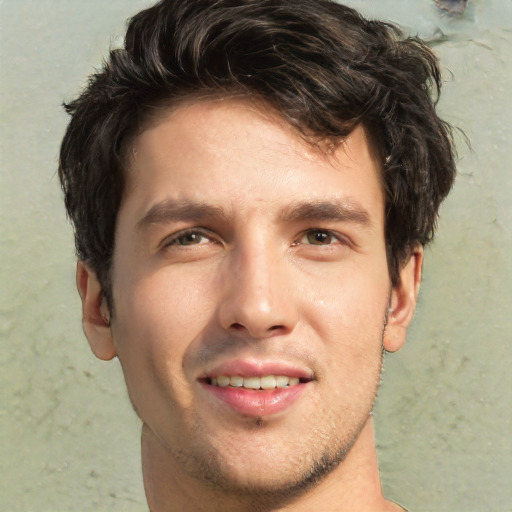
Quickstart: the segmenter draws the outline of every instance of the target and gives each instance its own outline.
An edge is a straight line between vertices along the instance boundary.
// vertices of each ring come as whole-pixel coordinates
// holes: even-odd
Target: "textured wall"
[[[79,303],[74,286],[74,262],[71,230],[66,222],[55,172],[58,147],[67,120],[59,104],[75,95],[108,48],[122,32],[125,18],[150,2],[139,0],[4,0],[0,2],[0,230],[0,390],[1,394],[0,437],[0,509],[7,511],[140,511],[146,509],[140,474],[138,421],[129,407],[118,362],[104,363],[94,360],[81,333]],[[429,0],[353,0],[348,2],[370,15],[391,19],[432,41],[443,62],[446,83],[440,108],[448,120],[463,129],[473,144],[471,152],[459,137],[459,175],[454,191],[443,207],[438,239],[427,253],[424,282],[417,314],[405,349],[387,357],[383,384],[376,409],[377,438],[384,486],[388,496],[406,504],[415,512],[512,511],[512,380],[510,347],[512,339],[512,180],[509,167],[512,160],[512,104],[509,85],[512,80],[512,2],[508,0],[470,0],[469,8],[460,20],[443,16]]]

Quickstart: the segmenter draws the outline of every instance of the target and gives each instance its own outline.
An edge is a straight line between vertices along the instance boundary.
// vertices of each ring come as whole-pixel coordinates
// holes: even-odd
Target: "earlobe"
[[[421,283],[423,260],[423,248],[419,246],[414,249],[405,265],[402,268],[400,272],[400,282],[393,288],[391,293],[389,314],[384,336],[383,344],[386,351],[393,352],[397,351],[404,345],[406,338],[407,330],[412,320],[416,306],[418,296]]]
[[[106,305],[100,283],[94,271],[83,261],[77,262],[76,281],[78,290],[82,303],[82,316],[83,329],[92,351],[99,359],[106,360],[110,360],[116,356],[116,352],[111,330],[110,325],[110,313]]]

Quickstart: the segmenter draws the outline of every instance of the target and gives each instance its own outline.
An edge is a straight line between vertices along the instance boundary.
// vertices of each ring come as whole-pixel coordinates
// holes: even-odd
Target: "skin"
[[[250,510],[394,510],[398,507],[385,500],[380,490],[371,415],[380,377],[383,350],[397,351],[402,345],[414,311],[421,278],[422,250],[417,247],[402,269],[400,283],[392,288],[388,272],[384,235],[384,197],[379,178],[379,165],[363,128],[359,127],[330,155],[312,147],[270,110],[243,100],[226,99],[185,104],[169,112],[136,139],[127,175],[127,190],[118,215],[112,273],[114,312],[106,310],[97,277],[83,261],[78,263],[77,282],[83,305],[84,329],[94,353],[101,359],[120,358],[132,404],[143,422],[142,455],[146,491],[151,511]],[[245,415],[217,400],[203,380],[215,367],[234,360],[260,364],[275,362],[307,372],[311,379],[301,384],[299,397],[277,414]],[[327,462],[314,480],[306,476],[321,461]],[[186,208],[190,204],[210,207],[206,213]]]

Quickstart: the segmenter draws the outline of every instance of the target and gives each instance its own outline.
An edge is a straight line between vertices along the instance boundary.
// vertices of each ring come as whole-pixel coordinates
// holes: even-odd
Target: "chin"
[[[237,457],[223,457],[218,453],[212,454],[208,457],[201,457],[201,463],[195,464],[194,473],[196,478],[210,484],[211,488],[236,497],[246,497],[250,500],[276,504],[282,501],[288,501],[312,488],[339,465],[345,457],[349,447],[345,446],[336,451],[326,450],[318,454],[304,453],[304,449],[286,450],[281,450],[274,448],[270,451],[267,445],[266,449],[239,450]]]

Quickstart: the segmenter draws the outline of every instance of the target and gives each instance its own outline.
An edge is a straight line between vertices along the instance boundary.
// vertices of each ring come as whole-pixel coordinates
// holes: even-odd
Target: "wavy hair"
[[[126,155],[134,139],[162,109],[195,96],[237,95],[262,100],[313,143],[343,141],[359,124],[365,127],[381,159],[381,177],[386,199],[385,233],[390,277],[393,284],[398,282],[400,268],[414,246],[427,244],[433,237],[440,204],[450,190],[455,177],[455,158],[450,126],[438,117],[435,109],[441,85],[440,72],[436,56],[419,38],[405,36],[398,27],[388,23],[366,19],[355,10],[329,0],[163,0],[133,17],[129,23],[123,48],[112,50],[100,71],[90,77],[88,84],[78,98],[64,106],[71,118],[61,146],[59,172],[68,214],[74,226],[77,256],[88,263],[97,275],[106,297],[110,303],[110,269],[114,247],[116,218],[124,192]]]

